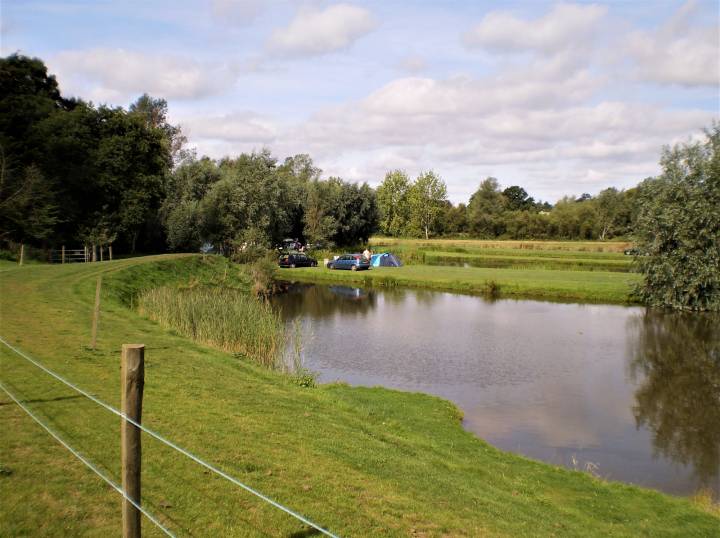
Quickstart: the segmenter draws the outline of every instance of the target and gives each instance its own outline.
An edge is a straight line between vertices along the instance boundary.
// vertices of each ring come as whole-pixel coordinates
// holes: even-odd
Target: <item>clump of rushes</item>
[[[250,267],[250,273],[253,284],[252,285],[253,292],[257,297],[267,298],[275,292],[275,278],[277,271],[277,263],[268,257],[264,257],[255,261]]]
[[[246,357],[264,366],[274,369],[281,363],[285,342],[284,326],[279,316],[267,302],[258,300],[246,292],[225,288],[196,287],[183,289],[160,287],[143,292],[138,299],[139,313],[198,342]]]

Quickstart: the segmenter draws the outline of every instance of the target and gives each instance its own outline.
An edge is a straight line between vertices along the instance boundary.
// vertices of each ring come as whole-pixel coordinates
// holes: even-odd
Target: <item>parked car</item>
[[[370,269],[370,261],[361,254],[345,254],[335,259],[328,262],[327,267],[330,269],[343,269],[355,271],[363,269]]]
[[[305,267],[316,267],[318,264],[317,260],[303,254],[286,254],[279,258],[278,264],[281,268],[286,267],[286,268]]]

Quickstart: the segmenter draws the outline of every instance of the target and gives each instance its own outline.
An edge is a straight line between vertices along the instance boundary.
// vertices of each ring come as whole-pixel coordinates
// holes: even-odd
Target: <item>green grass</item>
[[[461,428],[458,409],[446,401],[426,395],[334,384],[310,389],[297,386],[285,376],[182,337],[129,309],[143,290],[165,285],[223,283],[247,289],[245,272],[220,260],[177,256],[60,266],[33,266],[0,274],[2,335],[72,381],[116,407],[120,401],[119,356],[121,343],[140,342],[147,344],[143,423],[342,536],[648,536],[716,536],[720,521],[712,507],[628,485],[604,482],[582,473],[554,467],[497,450]],[[120,498],[27,417],[0,394],[0,536],[117,536],[120,528]],[[145,436],[143,450],[143,503],[180,535],[217,536],[310,536],[300,524]],[[0,378],[72,444],[117,479],[119,471],[119,419],[73,393],[1,347]],[[102,273],[104,289],[97,351],[87,349],[96,276]],[[159,535],[145,520],[145,536]]]
[[[366,286],[402,286],[485,294],[491,291],[497,297],[527,298],[624,304],[633,302],[631,295],[633,285],[640,277],[631,273],[591,271],[460,267],[448,266],[407,265],[399,268],[374,268],[368,271],[353,272],[327,269],[322,267],[287,270],[278,273],[281,278],[312,282],[344,282]]]
[[[574,255],[566,255],[576,253],[564,253],[560,256],[551,256],[558,251],[543,251],[541,255],[534,255],[538,251],[527,253],[518,251],[507,250],[500,254],[494,253],[482,254],[435,251],[425,251],[424,256],[425,263],[429,265],[468,265],[474,267],[523,269],[529,268],[569,270],[602,271],[629,272],[632,268],[632,260],[621,254],[619,259],[581,258]],[[520,252],[520,256],[514,253]]]
[[[382,237],[377,236],[370,239],[370,244],[375,247],[386,246],[390,247],[401,246],[407,246],[422,249],[435,249],[446,250],[450,247],[472,250],[493,249],[509,249],[531,251],[570,251],[590,253],[621,253],[632,245],[628,241],[565,241],[503,240],[455,239],[429,239],[431,240]]]

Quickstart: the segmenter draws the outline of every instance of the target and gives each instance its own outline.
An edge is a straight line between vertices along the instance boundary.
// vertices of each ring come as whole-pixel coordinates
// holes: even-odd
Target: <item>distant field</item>
[[[448,247],[462,247],[470,250],[485,249],[511,249],[537,251],[553,250],[562,251],[621,253],[632,246],[630,242],[610,241],[536,241],[457,239],[433,239],[429,240],[380,237],[370,238],[371,245],[378,246],[411,246],[417,248],[423,248],[444,249]]]
[[[406,264],[460,266],[487,268],[536,269],[562,270],[629,272],[633,269],[633,258],[624,254],[631,244],[624,242],[526,241],[445,240],[428,240],[381,238],[374,238],[370,241],[375,251],[390,250],[397,254]]]
[[[485,254],[433,251],[426,251],[424,256],[426,265],[468,265],[473,267],[500,268],[513,268],[522,269],[526,268],[572,270],[629,272],[632,268],[632,259],[621,254],[603,253],[604,257],[589,255],[585,258],[585,253],[554,251],[515,251],[509,249],[502,251],[494,250]]]
[[[279,276],[283,278],[306,281],[346,282],[366,286],[404,286],[493,295],[499,297],[532,298],[571,301],[617,303],[632,303],[632,287],[639,279],[639,275],[632,273],[530,269],[486,268],[420,265],[408,265],[398,268],[374,268],[368,271],[350,271],[330,270],[323,267],[281,270]]]

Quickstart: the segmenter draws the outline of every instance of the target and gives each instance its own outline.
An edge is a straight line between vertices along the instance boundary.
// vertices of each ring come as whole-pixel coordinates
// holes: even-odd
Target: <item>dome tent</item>
[[[371,267],[401,267],[402,263],[394,254],[390,253],[380,253],[372,255],[371,260]]]

